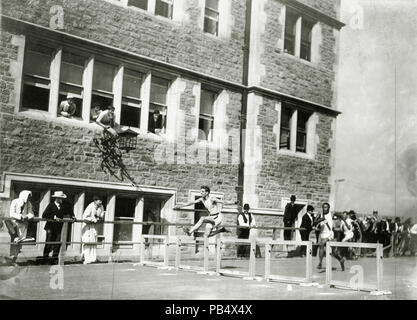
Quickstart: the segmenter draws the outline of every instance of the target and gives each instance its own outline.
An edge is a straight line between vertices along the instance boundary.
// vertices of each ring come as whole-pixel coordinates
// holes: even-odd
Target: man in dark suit
[[[46,232],[46,242],[59,242],[61,237],[61,232],[63,224],[64,223],[60,222],[63,218],[74,218],[74,214],[72,209],[70,209],[68,205],[64,204],[63,199],[68,197],[61,191],[56,191],[51,197],[54,198],[54,202],[49,203],[42,215],[42,218],[54,220],[58,222],[48,221],[45,225],[44,229]],[[45,244],[43,255],[44,261],[48,260],[49,254],[52,250],[52,256],[55,261],[58,256],[60,248],[60,244]]]
[[[401,221],[400,217],[395,217],[395,218],[394,222],[390,223],[390,233],[394,235],[393,238],[393,244],[392,242],[393,248],[393,252],[394,256],[398,254],[397,253],[400,241],[400,233]]]
[[[156,133],[156,134],[160,133],[163,127],[163,118],[158,109],[153,112],[153,114],[150,118],[149,116],[148,127],[148,131],[152,133]]]
[[[290,203],[287,204],[284,211],[284,218],[283,216],[284,227],[289,228],[294,226],[294,223],[297,216],[298,212],[296,205],[295,206],[296,197],[295,195],[291,195],[290,199]],[[291,240],[292,236],[292,230],[288,229],[289,230],[284,230],[284,240]]]
[[[300,227],[301,228],[306,230],[300,230],[301,240],[304,241],[308,241],[309,239],[310,233],[313,229],[314,216],[313,215],[314,207],[308,204],[307,209],[307,213],[303,215],[302,220]],[[301,254],[306,254],[306,246],[302,246],[301,249]]]

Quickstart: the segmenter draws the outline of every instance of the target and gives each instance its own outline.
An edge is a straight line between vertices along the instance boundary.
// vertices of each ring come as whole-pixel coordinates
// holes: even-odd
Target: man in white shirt
[[[314,217],[314,208],[312,205],[308,205],[306,214],[303,215],[302,220],[300,227],[302,230],[299,231],[301,236],[301,240],[304,241],[308,241],[309,239],[310,234],[313,229]],[[305,255],[306,253],[306,246],[302,246],[300,251],[301,255]]]
[[[220,205],[225,204],[224,202],[220,200],[215,197],[210,196],[210,188],[207,186],[201,186],[201,197],[194,201],[189,202],[183,205],[178,205],[173,209],[179,209],[194,204],[198,203],[202,203],[208,211],[209,215],[201,217],[197,223],[190,229],[184,227],[183,229],[186,234],[190,236],[201,227],[203,223],[207,223],[205,235],[209,237],[221,232],[230,232],[225,228],[221,226],[222,222],[222,216],[221,209]]]

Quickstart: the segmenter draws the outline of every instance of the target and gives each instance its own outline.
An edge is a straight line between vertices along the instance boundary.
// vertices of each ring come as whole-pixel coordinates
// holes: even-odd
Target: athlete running
[[[345,242],[346,242],[354,238],[354,229],[352,221],[353,220],[349,217],[347,212],[343,212],[343,214],[341,217],[341,229],[344,235],[343,239],[340,241]]]
[[[203,223],[207,223],[207,227],[205,232],[205,236],[211,237],[218,233],[223,232],[231,232],[221,226],[222,221],[221,204],[229,205],[237,203],[225,203],[215,197],[210,196],[210,188],[207,186],[201,186],[201,197],[194,201],[192,201],[183,205],[178,205],[173,209],[179,209],[190,205],[199,203],[203,203],[205,207],[208,211],[210,215],[201,217],[197,223],[190,229],[186,227],[183,228],[185,233],[190,236],[201,227]]]

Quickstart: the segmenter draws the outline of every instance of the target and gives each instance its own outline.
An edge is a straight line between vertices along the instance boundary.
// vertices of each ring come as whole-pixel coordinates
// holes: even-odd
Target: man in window
[[[67,98],[66,100],[62,101],[59,107],[58,114],[65,117],[69,118],[73,116],[76,110],[75,95],[68,93]]]
[[[163,126],[163,118],[159,111],[160,110],[155,110],[153,113],[152,117],[149,118],[148,129],[149,132],[156,134],[160,134],[162,130]]]
[[[119,124],[115,122],[115,116],[114,112],[115,108],[113,106],[109,105],[106,110],[102,110],[98,116],[96,120],[97,125],[98,124],[115,137],[119,135],[123,131]]]
[[[91,109],[90,113],[91,119],[91,120],[96,121],[101,112],[101,107],[99,103],[95,103]]]

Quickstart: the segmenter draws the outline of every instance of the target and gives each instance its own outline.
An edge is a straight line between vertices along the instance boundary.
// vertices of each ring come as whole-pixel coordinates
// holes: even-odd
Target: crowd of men
[[[311,232],[315,231],[317,245],[322,242],[320,235],[324,228],[330,229],[332,241],[349,241],[371,243],[382,243],[384,248],[384,255],[388,256],[392,248],[393,256],[416,255],[417,249],[417,223],[413,223],[412,218],[407,218],[402,221],[400,217],[391,218],[378,216],[378,211],[374,210],[372,215],[367,216],[363,215],[359,217],[357,213],[353,210],[333,213],[326,223],[323,223],[323,217],[328,215],[324,213],[314,213],[314,207],[309,205],[306,212],[302,218],[299,232],[303,241],[309,240]],[[284,212],[284,227],[289,228],[284,231],[284,240],[289,240],[293,237],[291,228],[294,228],[300,207],[295,204],[296,199],[295,195],[291,195],[290,201],[286,206]]]

